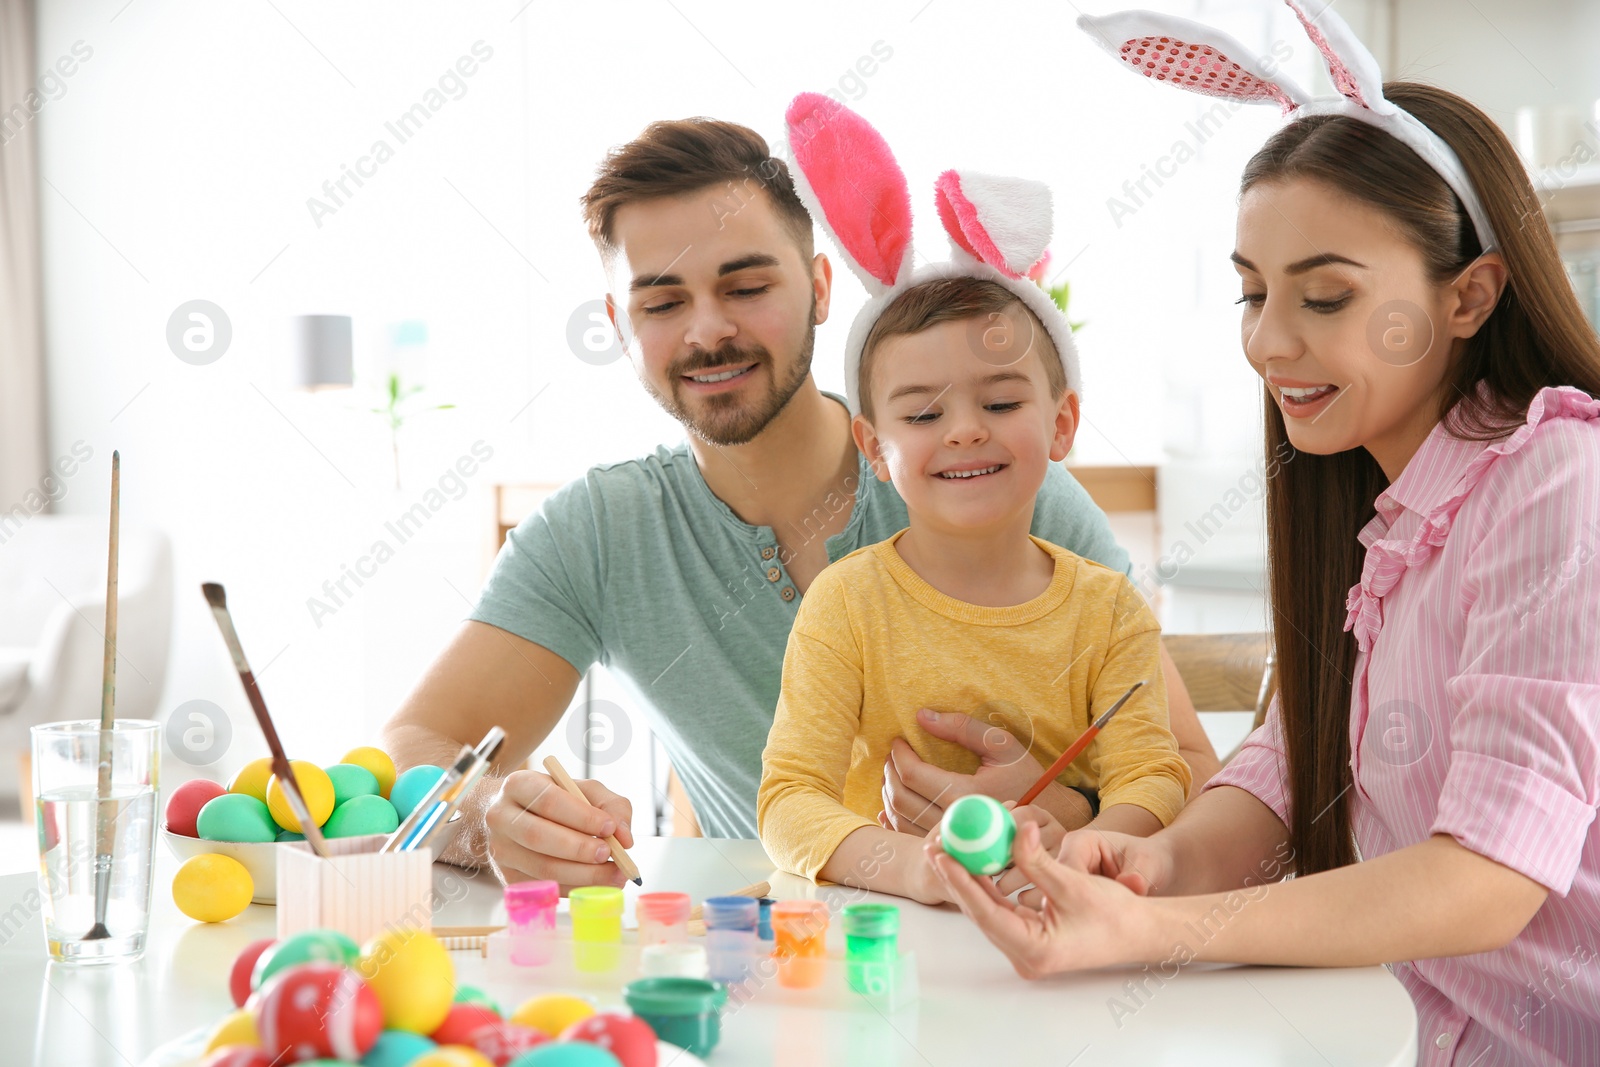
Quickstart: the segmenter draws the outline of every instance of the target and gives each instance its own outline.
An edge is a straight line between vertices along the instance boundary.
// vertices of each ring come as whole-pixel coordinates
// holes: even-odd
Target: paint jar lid
[[[665,977],[706,978],[708,971],[708,961],[705,947],[697,943],[664,943],[643,946],[640,950],[639,972],[642,977]]]
[[[641,923],[648,921],[666,925],[672,925],[687,922],[691,905],[689,894],[679,892],[652,892],[640,894],[636,902],[636,917]]]
[[[710,980],[682,977],[649,977],[636,980],[623,987],[624,999],[635,1013],[661,1015],[704,1015],[719,1011],[727,1001],[727,988]]]
[[[753,930],[758,927],[760,903],[757,899],[739,896],[722,896],[705,899],[703,906],[703,916],[707,929]]]
[[[585,886],[571,890],[568,898],[572,914],[576,917],[620,917],[623,910],[623,893],[620,888],[603,886]]]
[[[896,936],[899,928],[900,914],[898,907],[889,904],[864,902],[846,905],[842,911],[842,925],[846,936],[873,938],[884,938]]]
[[[528,917],[537,911],[556,907],[559,900],[559,884],[550,880],[533,880],[506,884],[505,890],[505,904],[508,916],[514,921]]]

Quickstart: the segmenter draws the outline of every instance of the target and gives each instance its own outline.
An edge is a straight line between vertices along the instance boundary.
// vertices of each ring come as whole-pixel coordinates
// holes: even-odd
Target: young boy
[[[906,503],[910,525],[892,538],[845,556],[816,577],[799,608],[784,660],[781,694],[764,754],[757,809],[761,840],[775,863],[802,875],[938,903],[947,897],[917,838],[881,827],[883,769],[893,738],[903,737],[922,759],[956,772],[975,772],[979,758],[965,748],[927,736],[915,721],[918,709],[971,711],[1022,740],[1042,769],[1136,681],[1145,682],[1059,781],[1099,792],[1098,827],[1147,836],[1169,823],[1183,804],[1191,777],[1168,726],[1157,621],[1127,577],[1028,534],[1036,496],[1049,466],[1067,456],[1078,424],[1078,396],[1069,386],[1065,362],[1040,318],[1007,286],[980,276],[950,276],[912,285],[889,302],[865,336],[857,369],[854,439],[881,479],[891,480]]]

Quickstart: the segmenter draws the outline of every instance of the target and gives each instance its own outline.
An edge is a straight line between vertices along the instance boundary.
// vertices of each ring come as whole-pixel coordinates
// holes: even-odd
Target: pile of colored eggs
[[[397,775],[391,757],[376,747],[359,747],[345,754],[340,762],[324,768],[306,761],[290,761],[305,804],[324,836],[332,838],[392,833],[444,774],[442,767],[420,765]],[[248,762],[226,785],[202,779],[185,782],[170,793],[165,812],[165,829],[172,834],[217,842],[266,843],[303,840],[302,828],[273,771],[270,757]],[[254,896],[254,885],[247,867],[229,855],[209,854],[191,857],[180,868],[173,882],[174,901],[183,913],[201,922],[224,921],[239,914]]]
[[[347,937],[332,930],[309,930],[278,941],[254,941],[235,959],[228,984],[236,1009],[215,1027],[204,1050],[203,1067],[279,1067],[294,1063],[359,1063],[369,1067],[657,1067],[657,1042],[652,1028],[636,1016],[597,1011],[586,1000],[564,995],[539,995],[504,1017],[491,999],[471,987],[456,988],[454,970],[446,949],[428,933],[406,929],[381,935],[359,948]]]

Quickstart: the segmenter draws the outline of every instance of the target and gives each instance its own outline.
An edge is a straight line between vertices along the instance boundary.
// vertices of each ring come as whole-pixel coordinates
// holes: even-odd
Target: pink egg
[[[487,1058],[498,1067],[504,1067],[527,1050],[549,1043],[552,1039],[541,1031],[515,1023],[498,1019],[483,1025],[471,1033],[465,1043]]]
[[[650,1026],[638,1017],[614,1012],[603,1012],[591,1016],[569,1026],[561,1035],[562,1041],[579,1041],[597,1045],[611,1052],[621,1063],[623,1067],[657,1067],[657,1036]]]
[[[202,1062],[202,1067],[275,1067],[272,1058],[262,1049],[248,1046],[232,1045],[217,1049]]]
[[[252,942],[244,948],[233,963],[229,979],[230,994],[236,1007],[243,1008],[252,991],[251,977],[258,959],[263,952],[275,943],[274,938],[266,938]]]
[[[326,963],[309,963],[293,966],[277,974],[263,988],[257,1014],[257,1028],[262,1048],[284,1063],[324,1057],[358,1061],[376,1042],[383,1023],[382,1007],[377,997],[355,971],[341,965]]]
[[[503,1021],[498,1014],[481,1004],[456,1002],[452,1005],[443,1023],[428,1036],[438,1045],[465,1045],[470,1043],[470,1035],[483,1026]]]
[[[206,779],[196,779],[182,784],[175,788],[169,796],[165,814],[166,829],[175,834],[193,838],[198,838],[197,820],[200,809],[209,801],[224,794],[227,790],[220,784]]]

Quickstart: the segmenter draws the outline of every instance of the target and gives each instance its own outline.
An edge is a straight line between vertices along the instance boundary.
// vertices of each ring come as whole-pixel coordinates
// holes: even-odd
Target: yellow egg
[[[237,772],[229,782],[227,788],[228,792],[248,794],[266,803],[267,798],[266,793],[269,779],[272,775],[272,761],[270,757],[264,757],[248,763]]]
[[[455,994],[454,969],[448,953],[436,938],[428,933],[404,928],[374,937],[365,944],[356,970],[378,997],[383,1009],[384,1028],[405,1030],[426,1035],[437,1029],[450,1010]]]
[[[445,1045],[432,1050],[409,1062],[408,1067],[494,1067],[494,1063],[475,1049],[462,1045]]]
[[[553,1038],[557,1037],[571,1025],[595,1014],[595,1007],[589,1002],[577,997],[563,994],[550,994],[532,998],[520,1005],[510,1017],[510,1021],[539,1030]]]
[[[396,769],[392,760],[385,752],[373,746],[364,746],[351,749],[339,762],[363,767],[375,776],[379,784],[379,795],[387,799],[396,776]]]
[[[213,1031],[204,1050],[204,1054],[208,1055],[217,1049],[228,1046],[237,1046],[260,1047],[260,1043],[253,1012],[246,1009],[240,1009],[226,1015]]]
[[[222,922],[237,916],[250,904],[254,891],[253,881],[249,872],[240,862],[228,856],[217,854],[203,854],[190,858],[181,865],[173,878],[172,893],[175,904],[186,916],[201,922]]]
[[[322,768],[308,761],[292,760],[290,764],[304,800],[318,827],[326,822],[335,805],[335,792],[332,782]],[[284,829],[299,833],[303,830],[275,774],[268,782],[266,801],[273,819]]]

